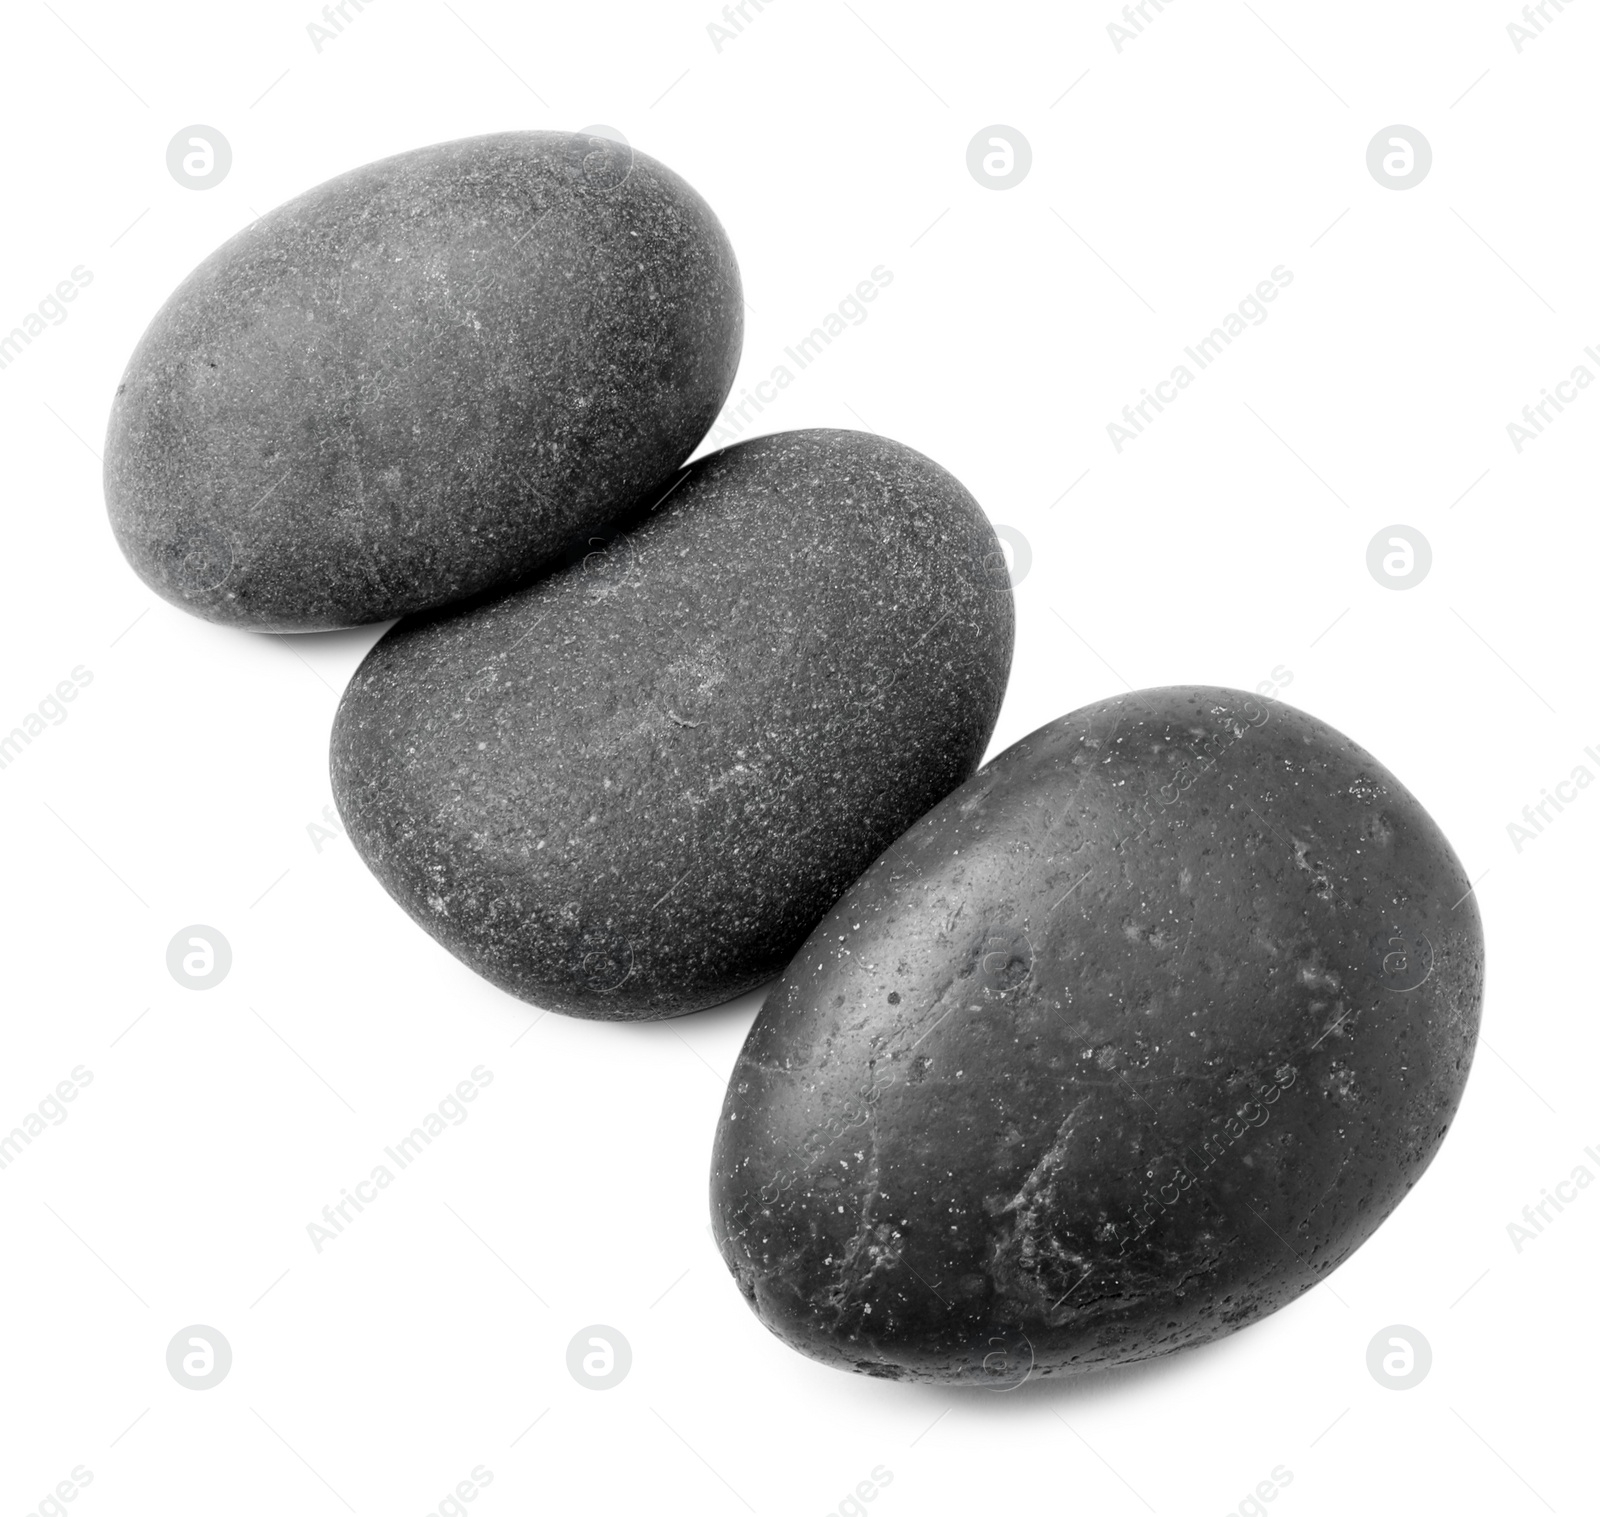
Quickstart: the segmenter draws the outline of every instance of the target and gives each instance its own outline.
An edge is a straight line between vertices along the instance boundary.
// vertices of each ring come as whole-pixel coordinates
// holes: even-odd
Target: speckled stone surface
[[[695,1011],[743,993],[776,974],[830,905],[891,840],[976,768],[990,735],[1009,675],[1014,611],[1002,551],[976,502],[951,475],[908,447],[869,434],[826,430],[783,433],[735,445],[694,463],[656,507],[608,546],[522,590],[468,610],[402,621],[378,643],[349,684],[335,720],[330,765],[337,804],[352,841],[385,888],[442,944],[497,985],[541,1005],[588,1017],[642,1020]]]
[[[733,251],[710,208],[683,180],[656,161],[602,138],[541,130],[477,137],[407,152],[339,176],[266,214],[211,255],[180,284],[139,342],[115,396],[105,451],[105,490],[114,534],[135,570],[159,595],[214,621],[271,631],[324,630],[424,610],[525,577],[669,478],[707,432],[730,388],[743,342],[743,298]]]
[[[766,1001],[735,1067],[715,1144],[712,1225],[727,1263],[760,1319],[790,1346],[837,1367],[889,1378],[1011,1388],[1030,1378],[1135,1361],[1211,1340],[1277,1309],[1324,1279],[1381,1224],[1434,1156],[1457,1107],[1474,1049],[1484,971],[1481,929],[1461,864],[1421,805],[1370,755],[1310,715],[1236,691],[1178,686],[1119,696],[1063,717],[1006,750],[890,847],[811,936]]]

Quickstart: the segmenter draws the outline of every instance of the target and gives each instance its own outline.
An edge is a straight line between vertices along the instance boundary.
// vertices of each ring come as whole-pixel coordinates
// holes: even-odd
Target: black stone
[[[715,1144],[712,1227],[731,1271],[763,1323],[792,1347],[836,1367],[897,1379],[1012,1387],[1025,1379],[1141,1360],[1216,1338],[1274,1311],[1324,1279],[1381,1224],[1434,1157],[1459,1101],[1475,1044],[1484,969],[1481,930],[1462,865],[1418,801],[1371,756],[1322,722],[1286,706],[1230,690],[1179,687],[1118,696],[1057,720],[1001,754],[893,844],[815,930],[765,1002],[733,1072]]]
[[[773,977],[839,895],[890,841],[977,767],[1001,704],[1011,657],[1014,611],[1002,551],[978,506],[959,482],[919,453],[883,438],[843,431],[799,431],[746,441],[693,463],[657,506],[606,546],[522,590],[470,608],[403,621],[382,638],[354,676],[335,718],[330,765],[337,804],[353,843],[390,894],[452,953],[512,994],[576,1015],[620,1019],[668,1017],[720,1003]]]
[[[163,597],[214,621],[273,631],[329,629],[429,609],[527,576],[668,480],[708,430],[731,386],[743,337],[742,292],[732,249],[711,210],[683,180],[656,161],[602,138],[545,131],[495,134],[418,149],[348,172],[271,211],[212,254],[175,290],[137,346],[113,403],[105,454],[105,490],[114,534],[137,573]]]

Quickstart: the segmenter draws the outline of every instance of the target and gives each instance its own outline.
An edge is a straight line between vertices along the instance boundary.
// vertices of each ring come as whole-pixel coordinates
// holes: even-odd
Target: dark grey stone
[[[407,152],[339,176],[270,212],[213,253],[175,290],[137,346],[113,403],[105,454],[105,490],[114,533],[133,567],[158,594],[210,620],[272,631],[305,631],[364,623],[441,605],[526,577],[668,479],[707,432],[731,386],[743,339],[742,293],[733,251],[711,210],[683,180],[656,161],[603,138],[544,131],[488,135]]]
[[[1002,550],[976,503],[954,478],[917,452],[883,438],[843,431],[797,431],[746,441],[693,463],[657,507],[607,546],[524,589],[466,610],[403,621],[380,641],[352,679],[334,722],[331,765],[335,797],[352,841],[377,877],[414,918],[462,960],[511,993],[575,1015],[622,1019],[669,1017],[720,1003],[773,977],[835,899],[894,837],[975,769],[991,733],[1009,672],[1014,616]]]
[[[818,926],[766,1000],[733,1072],[713,1155],[713,1227],[726,1261],[760,1319],[790,1346],[834,1366],[888,1378],[1012,1388],[1025,1379],[1141,1360],[1219,1337],[1277,1309],[1328,1277],[1381,1223],[1431,1162],[1457,1107],[1474,1049],[1484,972],[1481,928],[1461,862],[1415,798],[1367,752],[1310,715],[1236,691],[1178,686],[1116,697],[1057,720],[1005,751],[895,842]]]

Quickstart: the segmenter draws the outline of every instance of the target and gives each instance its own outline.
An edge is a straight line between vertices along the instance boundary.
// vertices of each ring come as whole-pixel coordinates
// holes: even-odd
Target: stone
[[[1003,551],[974,499],[949,473],[907,446],[864,433],[813,429],[750,439],[696,461],[618,536],[529,586],[471,607],[404,620],[382,638],[351,680],[334,722],[330,765],[337,806],[352,842],[387,891],[446,948],[510,994],[574,1015],[614,1019],[666,1018],[738,997],[777,974],[823,913],[885,846],[977,767],[992,731],[1009,674],[1014,616]]]
[[[703,438],[731,388],[744,333],[741,282],[727,237],[706,203],[673,171],[615,141],[580,134],[530,130],[476,137],[410,151],[345,173],[269,212],[218,249],[181,283],[141,338],[116,393],[105,446],[105,490],[113,532],[135,571],[161,596],[209,620],[268,631],[327,630],[426,610],[524,579],[664,485]]]
[[[790,1347],[838,1368],[894,1379],[997,1387],[1159,1356],[1241,1329],[1321,1283],[1385,1220],[1434,1157],[1458,1105],[1474,1049],[1483,983],[1482,931],[1462,864],[1418,801],[1370,754],[1305,712],[1237,691],[1183,686],[1118,695],[1056,720],[1003,752],[893,843],[814,931],[765,1001],[734,1069],[715,1141],[712,1226],[727,1264],[759,1319]]]

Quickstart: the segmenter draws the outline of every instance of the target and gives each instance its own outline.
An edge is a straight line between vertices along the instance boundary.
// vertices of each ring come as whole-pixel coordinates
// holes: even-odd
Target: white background
[[[1600,745],[1595,679],[1595,391],[1518,454],[1505,428],[1595,344],[1595,9],[1570,5],[1518,53],[1510,0],[1298,7],[1281,0],[1175,0],[1118,53],[1112,3],[947,9],[883,0],[774,0],[718,52],[711,0],[536,8],[481,0],[375,0],[318,53],[311,2],[208,6],[20,0],[7,17],[1,331],[82,264],[93,282],[0,376],[6,543],[0,731],[82,664],[93,682],[0,776],[7,941],[0,1131],[82,1064],[94,1081],[0,1176],[0,1503],[20,1515],[85,1464],[78,1513],[428,1513],[478,1465],[494,1473],[470,1511],[830,1513],[879,1465],[893,1473],[869,1510],[886,1516],[1005,1509],[1223,1515],[1284,1465],[1274,1513],[1593,1511],[1596,1186],[1517,1252],[1506,1226],[1600,1146],[1593,946],[1600,791],[1588,790],[1518,852],[1506,827]],[[885,1384],[815,1366],[770,1338],[739,1298],[707,1235],[707,1160],[723,1087],[757,1000],[667,1024],[617,1027],[541,1015],[480,982],[404,918],[340,840],[308,833],[329,804],[325,741],[339,691],[379,629],[291,639],[220,630],[157,601],[122,563],[105,523],[97,455],[118,373],[157,305],[198,260],[260,212],[341,171],[412,146],[488,131],[604,123],[681,172],[717,209],[740,257],[749,305],[742,388],[881,263],[893,285],[761,419],[761,427],[867,426],[929,452],[1030,543],[1013,677],[993,752],[1058,714],[1134,685],[1265,682],[1374,751],[1431,809],[1478,884],[1490,959],[1483,1043],[1455,1129],[1417,1189],[1332,1283],[1242,1334],[1166,1361],[1004,1395]],[[319,1255],[306,1227],[477,1064],[494,1074],[472,1111]],[[1268,315],[1119,455],[1105,427],[1279,264],[1295,276]],[[164,1367],[172,1334],[199,1322],[232,1342],[233,1370],[213,1391],[181,1388]],[[227,936],[235,962],[214,990],[181,988],[164,964],[173,933],[200,922]],[[1364,1363],[1372,1335],[1398,1322],[1432,1343],[1432,1372],[1409,1392],[1380,1387]],[[1415,189],[1383,188],[1365,166],[1373,134],[1398,122],[1427,135],[1435,162]],[[165,167],[168,140],[193,123],[227,136],[234,166],[215,189],[182,188]],[[602,1394],[568,1375],[566,1344],[592,1322],[627,1336],[632,1373]],[[1001,193],[968,174],[967,143],[996,122],[1029,139],[1032,172]],[[1432,572],[1400,593],[1368,573],[1367,543],[1396,522],[1429,539]]]

